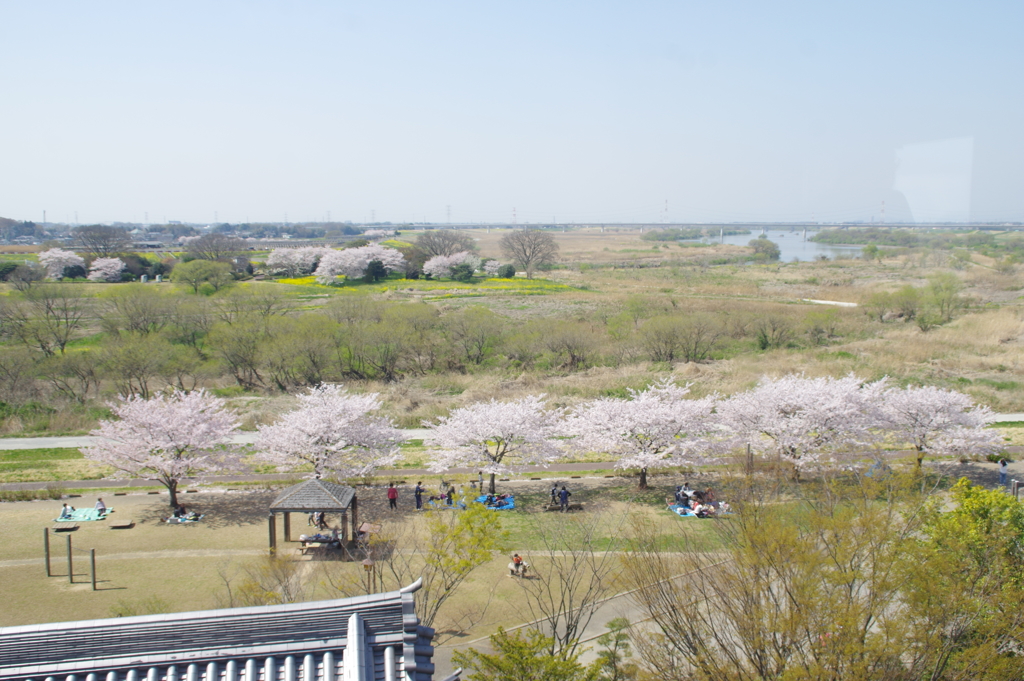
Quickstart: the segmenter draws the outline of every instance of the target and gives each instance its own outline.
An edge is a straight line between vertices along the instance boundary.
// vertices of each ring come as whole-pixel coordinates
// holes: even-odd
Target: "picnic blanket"
[[[683,506],[679,504],[668,504],[668,509],[681,517],[697,517],[690,508]]]
[[[107,516],[115,509],[108,507],[105,513],[101,514],[95,508],[77,509],[69,515],[54,519],[55,522],[77,522],[105,520]]]
[[[166,519],[166,522],[170,524],[185,524],[194,523],[200,521],[206,514],[202,514],[197,517],[170,517]]]
[[[510,496],[506,498],[499,500],[492,505],[488,505],[487,508],[494,510],[510,510],[515,508],[514,497]],[[475,502],[485,504],[488,495],[483,495],[478,497],[474,500]]]

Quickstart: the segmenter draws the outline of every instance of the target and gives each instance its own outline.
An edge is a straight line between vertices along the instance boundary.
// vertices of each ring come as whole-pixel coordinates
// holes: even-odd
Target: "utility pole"
[[[46,210],[43,210],[43,223],[45,226],[46,222]]]

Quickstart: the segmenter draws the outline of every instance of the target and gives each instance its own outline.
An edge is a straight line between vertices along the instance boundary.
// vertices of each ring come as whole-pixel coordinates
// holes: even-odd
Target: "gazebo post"
[[[341,511],[340,516],[339,524],[341,529],[341,538],[343,542],[347,543],[348,539],[348,520],[346,511]]]
[[[290,512],[284,512],[283,541],[285,542],[291,542],[291,536]]]
[[[270,556],[276,555],[276,514],[272,512],[268,515],[269,537]]]
[[[355,495],[353,495],[351,506],[351,535],[354,540],[358,535],[357,504],[357,499]]]

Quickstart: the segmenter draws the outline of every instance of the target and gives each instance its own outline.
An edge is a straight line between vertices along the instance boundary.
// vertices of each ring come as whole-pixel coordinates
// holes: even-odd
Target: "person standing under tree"
[[[390,509],[397,510],[397,501],[398,493],[397,489],[393,483],[389,483],[387,493],[387,497]]]
[[[568,508],[568,500],[571,493],[567,491],[566,487],[563,485],[559,493],[559,496],[561,508],[561,512],[567,512]]]
[[[999,460],[999,484],[1003,486],[1007,485],[1008,465],[1008,461],[1004,458]]]
[[[424,490],[422,486],[422,482],[418,481],[414,489],[415,502],[416,510],[422,510],[422,497]]]

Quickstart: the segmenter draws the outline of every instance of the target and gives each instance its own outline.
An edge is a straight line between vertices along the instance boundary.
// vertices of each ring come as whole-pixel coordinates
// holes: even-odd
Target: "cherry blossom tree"
[[[496,277],[498,273],[498,270],[502,267],[502,263],[496,260],[489,260],[483,264],[484,271],[488,277]]]
[[[359,278],[365,274],[368,264],[373,261],[380,261],[387,271],[392,272],[403,269],[405,265],[404,255],[396,249],[385,247],[379,244],[370,244],[366,246],[341,250],[331,250],[322,256],[316,271],[315,275],[321,283],[327,283],[333,280],[339,275],[344,275],[348,278]]]
[[[266,262],[267,270],[276,271],[282,271],[289,276],[295,276],[301,274],[308,274],[314,271],[323,256],[334,251],[326,247],[302,247],[298,248],[284,248],[274,249],[269,255]]]
[[[99,438],[95,444],[81,450],[86,458],[112,467],[129,475],[155,479],[168,489],[171,507],[177,505],[177,488],[180,480],[200,474],[233,469],[241,464],[229,442],[237,426],[235,416],[225,408],[223,401],[202,391],[188,393],[176,391],[171,394],[158,394],[148,399],[137,397],[122,397],[110,407],[119,420],[104,421],[90,434]]]
[[[564,455],[556,440],[561,434],[561,411],[545,409],[543,394],[506,402],[482,402],[453,410],[449,416],[440,418],[435,422],[424,421],[423,425],[433,431],[436,449],[430,467],[431,471],[442,472],[455,467],[465,466],[490,474],[490,492],[495,493],[495,475],[516,472],[528,465],[546,465]]]
[[[330,472],[344,478],[371,474],[377,468],[395,463],[399,456],[399,445],[406,437],[389,419],[371,414],[381,406],[377,394],[352,395],[338,385],[323,384],[300,396],[298,408],[282,417],[279,422],[258,428],[257,448],[258,458],[286,469],[307,465],[312,467],[311,475],[318,479]]]
[[[462,251],[451,255],[438,255],[431,258],[425,262],[422,269],[424,273],[436,278],[439,278],[451,276],[453,268],[462,265],[469,265],[474,271],[479,267],[480,259],[472,253],[466,251]]]
[[[565,425],[566,432],[574,436],[573,445],[591,450],[611,453],[619,456],[615,465],[616,469],[640,469],[638,489],[647,489],[647,474],[649,469],[699,462],[717,449],[717,421],[713,412],[717,398],[713,396],[697,399],[686,399],[690,385],[680,387],[667,378],[642,391],[631,390],[630,398],[603,398],[584,404],[572,412]]]
[[[80,256],[73,252],[68,250],[58,248],[54,248],[39,253],[38,258],[39,262],[46,268],[48,277],[57,280],[61,279],[64,275],[64,271],[68,268],[77,266],[84,268],[84,260]]]
[[[840,378],[807,378],[801,375],[789,375],[779,378],[763,378],[754,389],[733,396],[719,403],[717,410],[723,425],[731,431],[736,442],[750,445],[753,450],[764,456],[774,456],[792,465],[797,478],[801,469],[813,465],[843,448],[864,445],[873,441],[881,417],[878,407],[886,380],[866,384],[853,374]]]
[[[970,397],[960,392],[929,386],[922,387],[890,388],[882,394],[882,427],[898,441],[910,444],[917,453],[917,465],[921,466],[925,454],[936,456],[983,456],[998,451],[1002,440],[998,433],[986,427],[993,421],[994,415],[989,407],[976,405]]]
[[[97,258],[91,264],[88,279],[92,281],[103,282],[115,282],[120,281],[122,272],[125,267],[125,263],[119,258]]]

